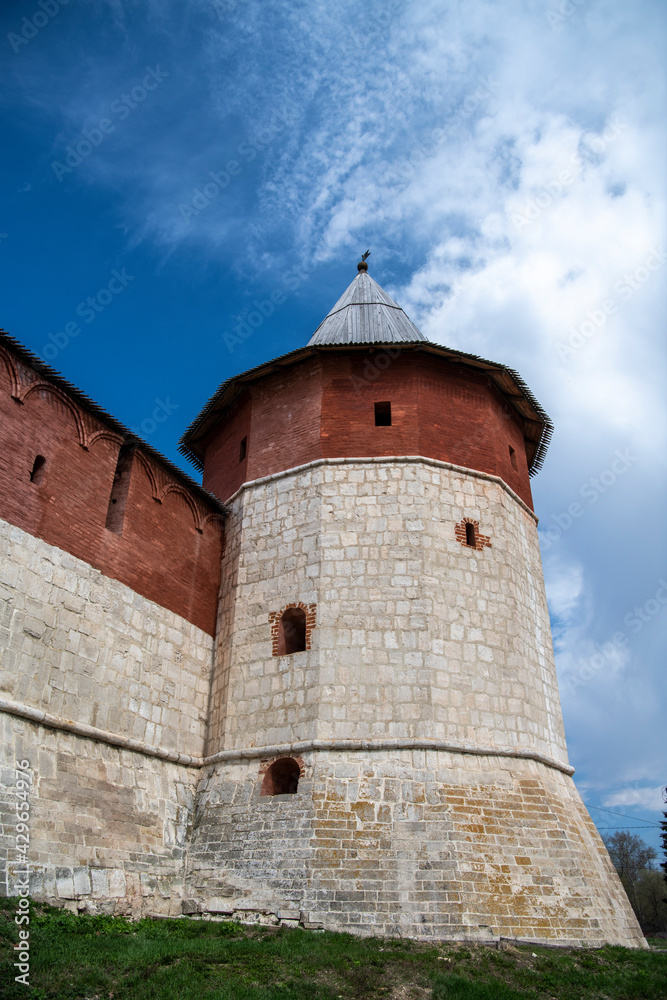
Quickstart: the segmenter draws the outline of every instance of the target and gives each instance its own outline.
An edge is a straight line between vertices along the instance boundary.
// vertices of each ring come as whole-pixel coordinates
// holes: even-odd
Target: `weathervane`
[[[364,254],[362,254],[361,260],[358,265],[358,272],[364,271],[365,273],[368,269],[368,266],[366,262],[367,259],[370,255],[371,251],[367,250]]]

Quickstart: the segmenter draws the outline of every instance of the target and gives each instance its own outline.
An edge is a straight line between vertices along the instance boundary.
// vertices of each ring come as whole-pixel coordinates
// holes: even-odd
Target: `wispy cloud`
[[[629,807],[637,806],[643,809],[663,812],[666,808],[663,796],[663,786],[655,787],[625,788],[605,797],[603,801],[603,806],[616,807],[622,806]]]

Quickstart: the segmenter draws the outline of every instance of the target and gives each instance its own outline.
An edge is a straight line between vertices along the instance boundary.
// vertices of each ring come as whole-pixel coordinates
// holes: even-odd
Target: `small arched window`
[[[509,445],[509,455],[511,464],[514,469],[518,469],[517,460],[515,450]]]
[[[465,526],[466,538],[466,545],[472,547],[476,547],[475,527],[473,523],[467,522]]]
[[[296,794],[301,771],[298,763],[295,759],[287,757],[278,759],[267,769],[262,782],[260,796],[269,796],[287,794]]]
[[[45,457],[41,455],[36,455],[30,476],[30,481],[35,484],[39,484],[43,478],[46,461]]]
[[[279,626],[277,655],[285,655],[306,650],[306,612],[300,608],[289,608],[281,615]]]

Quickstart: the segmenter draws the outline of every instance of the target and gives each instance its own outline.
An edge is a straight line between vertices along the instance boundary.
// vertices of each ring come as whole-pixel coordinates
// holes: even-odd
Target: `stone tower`
[[[233,914],[261,914],[339,930],[439,938],[489,939],[500,936],[556,943],[642,945],[643,938],[609,858],[574,786],[566,750],[529,476],[541,466],[551,431],[550,421],[519,376],[502,365],[430,343],[360,263],[357,276],[305,346],[225,382],[183,437],[182,449],[203,471],[203,486],[225,502],[228,513],[213,664],[207,738],[188,851],[184,909]]]

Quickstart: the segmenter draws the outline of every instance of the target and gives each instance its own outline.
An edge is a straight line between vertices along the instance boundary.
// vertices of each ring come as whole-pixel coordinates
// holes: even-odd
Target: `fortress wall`
[[[124,522],[112,531],[106,526],[119,455],[125,436],[81,406],[72,395],[42,376],[0,342],[0,517],[37,537],[68,552],[213,635],[215,626],[222,542],[221,515],[218,507],[138,444],[119,502],[124,506]],[[29,480],[37,455],[46,459],[37,482]]]
[[[219,625],[214,683],[214,705],[209,750],[319,738],[424,737],[499,747],[525,747],[567,762],[544,586],[534,517],[496,481],[420,460],[330,461],[245,487],[233,501],[224,578],[230,580]],[[269,614],[293,603],[317,604],[311,650],[280,657],[272,656]],[[466,517],[474,520],[491,544],[473,549],[461,544],[456,528]]]
[[[196,756],[203,754],[213,639],[183,618],[141,596],[77,558],[5,522],[0,522],[0,699],[43,711],[62,720],[92,726],[109,734]],[[33,887],[37,895],[137,913],[141,910],[180,912],[182,866],[198,770],[58,731],[2,711],[3,740],[3,857],[12,861],[16,821],[12,793],[15,760],[28,759],[34,774],[29,855],[37,870]]]
[[[200,789],[185,892],[193,909],[238,916],[261,915],[362,934],[402,935],[417,938],[490,940],[499,936],[557,944],[596,946],[606,942],[639,948],[645,943],[614,868],[570,777],[537,762],[434,751],[323,752],[305,753],[304,773],[296,794],[260,798],[261,766],[259,761],[220,764],[210,769]]]
[[[0,697],[67,719],[193,756],[203,754],[213,640],[202,630],[65,552],[4,522],[0,526]]]
[[[77,910],[139,916],[151,913],[179,915],[182,911],[184,859],[191,822],[195,787],[199,771],[38,725],[0,712],[0,764],[3,782],[0,846],[1,864],[0,893],[15,896],[17,889],[16,817],[14,791],[16,761],[29,760],[32,778],[29,818],[30,893],[32,897]]]

